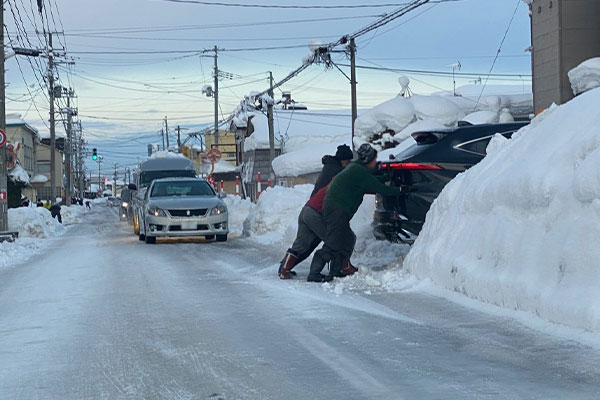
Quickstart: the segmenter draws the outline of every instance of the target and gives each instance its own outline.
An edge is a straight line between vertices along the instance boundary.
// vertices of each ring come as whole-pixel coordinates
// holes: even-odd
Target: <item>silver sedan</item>
[[[145,240],[146,243],[155,243],[157,237],[180,237],[203,236],[209,240],[214,238],[218,241],[226,241],[228,233],[228,215],[227,208],[221,198],[206,180],[197,178],[166,178],[154,180],[146,192],[140,218],[140,240]]]

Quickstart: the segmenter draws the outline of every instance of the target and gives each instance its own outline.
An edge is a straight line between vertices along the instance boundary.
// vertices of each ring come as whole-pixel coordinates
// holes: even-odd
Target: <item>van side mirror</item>
[[[137,189],[136,185],[132,183],[128,184],[128,189],[134,191],[138,190]]]

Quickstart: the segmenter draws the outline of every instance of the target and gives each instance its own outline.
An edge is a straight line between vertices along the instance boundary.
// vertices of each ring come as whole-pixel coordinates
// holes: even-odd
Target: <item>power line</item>
[[[453,72],[443,71],[426,70],[406,69],[394,68],[388,67],[374,66],[356,65],[356,68],[361,69],[386,71],[395,72],[410,73],[435,76],[452,76]],[[521,78],[526,77],[530,78],[532,74],[521,74],[499,73],[494,74],[492,73],[463,72],[455,72],[454,75],[466,77],[478,77],[484,75],[498,77],[508,77]],[[341,64],[340,62],[339,66],[350,67],[350,64]],[[361,58],[364,61],[369,61]]]
[[[490,76],[491,76],[493,69],[500,53],[503,45],[511,26],[521,1],[517,1],[513,14],[510,20],[507,28],[502,39],[499,47],[497,51],[496,56],[493,61],[488,74],[484,83],[481,91],[478,97],[475,108],[478,105],[486,86]]]
[[[398,7],[407,5],[411,3],[393,3],[371,4],[341,5],[277,5],[255,4],[229,3],[196,0],[161,0],[167,2],[194,4],[212,6],[232,7],[249,8],[283,9],[350,9],[373,8]],[[451,1],[462,1],[460,0],[437,0],[433,3],[441,3]]]

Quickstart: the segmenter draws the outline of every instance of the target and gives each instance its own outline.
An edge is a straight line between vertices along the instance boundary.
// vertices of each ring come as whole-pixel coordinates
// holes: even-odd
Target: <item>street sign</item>
[[[6,133],[2,130],[0,128],[0,147],[4,146],[7,140],[7,138]]]
[[[221,158],[222,156],[221,152],[217,149],[212,149],[208,151],[206,155],[207,157],[213,164],[218,162]]]

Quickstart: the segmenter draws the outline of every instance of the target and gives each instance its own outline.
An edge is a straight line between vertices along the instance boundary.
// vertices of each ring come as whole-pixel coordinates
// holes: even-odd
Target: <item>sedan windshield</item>
[[[167,181],[163,182],[155,182],[149,197],[159,197],[182,196],[214,196],[215,194],[213,190],[206,181]]]

